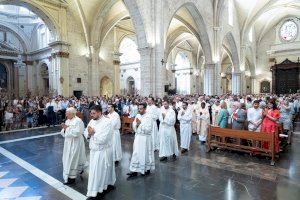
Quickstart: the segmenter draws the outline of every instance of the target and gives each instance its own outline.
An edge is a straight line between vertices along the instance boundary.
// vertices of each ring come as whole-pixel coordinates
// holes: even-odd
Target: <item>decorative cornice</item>
[[[50,47],[57,45],[60,45],[71,46],[70,43],[63,41],[55,41],[48,44]]]
[[[113,64],[115,65],[119,65],[120,64],[120,60],[113,60]]]
[[[58,57],[69,58],[69,52],[63,52],[59,51],[61,52],[56,52],[51,54],[52,59],[53,58]]]
[[[0,50],[0,55],[5,56],[7,56],[18,57],[18,53],[13,51],[10,51]]]

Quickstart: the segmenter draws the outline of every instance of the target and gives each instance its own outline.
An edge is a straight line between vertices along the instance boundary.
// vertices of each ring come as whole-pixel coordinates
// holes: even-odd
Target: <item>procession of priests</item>
[[[198,135],[197,139],[203,144],[205,144],[209,125],[217,126],[221,128],[231,127],[240,130],[244,129],[257,132],[270,129],[274,118],[279,121],[283,122],[285,132],[291,131],[291,117],[292,111],[298,112],[299,108],[295,109],[289,98],[283,98],[276,102],[271,99],[243,99],[230,96],[224,99],[215,98],[213,102],[203,96],[192,99],[182,100],[177,96],[172,103],[167,97],[156,104],[154,98],[150,96],[129,107],[135,110],[134,115],[129,110],[133,122],[132,127],[134,134],[134,139],[132,145],[133,149],[128,167],[127,180],[131,180],[140,175],[143,177],[151,175],[155,169],[155,152],[157,152],[160,162],[166,162],[169,160],[177,160],[180,151],[182,156],[187,153],[190,149],[191,138],[193,133]],[[87,195],[88,199],[97,199],[102,197],[107,193],[115,189],[116,176],[115,167],[122,159],[122,150],[120,133],[121,121],[120,104],[108,102],[104,112],[100,104],[94,104],[89,110],[91,119],[85,128],[83,121],[76,114],[77,110],[73,107],[69,107],[66,111],[66,122],[61,124],[62,129],[61,134],[64,139],[64,144],[62,160],[63,162],[63,180],[65,185],[71,185],[76,183],[76,176],[87,172],[88,176]],[[85,143],[89,143],[89,160],[87,160]],[[178,137],[175,129],[177,123],[180,125],[177,127]],[[244,124],[247,119],[247,125]],[[277,109],[274,105],[278,105]]]

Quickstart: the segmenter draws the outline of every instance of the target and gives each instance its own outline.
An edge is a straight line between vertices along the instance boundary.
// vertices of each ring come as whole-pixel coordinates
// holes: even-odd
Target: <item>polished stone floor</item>
[[[192,139],[191,150],[185,155],[179,156],[177,160],[160,163],[156,154],[156,169],[150,176],[137,178],[130,181],[126,181],[132,149],[133,135],[122,135],[123,161],[116,167],[117,181],[115,190],[105,196],[104,199],[130,200],[137,199],[161,200],[166,199],[194,199],[215,200],[224,199],[233,200],[237,199],[278,200],[284,199],[291,200],[300,200],[300,132],[295,131],[293,142],[286,153],[282,153],[275,166],[269,166],[270,161],[263,157],[251,157],[247,154],[218,150],[207,154],[205,145],[201,145],[194,135]],[[0,199],[22,199],[33,200],[42,199],[57,200],[72,199],[67,192],[63,193],[57,189],[57,183],[51,185],[51,181],[45,181],[45,175],[36,178],[35,172],[39,170],[56,180],[62,181],[62,160],[63,139],[58,133],[58,128],[43,129],[5,134],[0,134]],[[78,177],[75,185],[71,188],[84,195],[86,194],[88,173]],[[26,163],[33,167],[25,167]]]

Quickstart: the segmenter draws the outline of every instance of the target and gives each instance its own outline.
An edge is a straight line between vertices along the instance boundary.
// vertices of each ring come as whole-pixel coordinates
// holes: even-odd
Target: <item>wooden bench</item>
[[[121,134],[130,133],[134,132],[133,131],[132,126],[132,124],[134,120],[134,118],[130,118],[127,116],[122,116],[121,119]]]
[[[243,130],[237,130],[210,126],[207,139],[207,152],[215,148],[227,149],[232,150],[243,152],[250,153],[250,155],[254,154],[258,154],[271,157],[271,165],[275,165],[275,133],[268,133],[260,132],[260,133]],[[252,141],[252,145],[241,143],[242,140],[248,141]],[[267,142],[269,145],[269,149],[263,148],[263,143]],[[235,143],[230,139],[234,139],[237,143]]]

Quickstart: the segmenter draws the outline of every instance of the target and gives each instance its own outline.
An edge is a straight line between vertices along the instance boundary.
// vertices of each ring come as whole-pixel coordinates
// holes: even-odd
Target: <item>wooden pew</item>
[[[132,126],[132,124],[134,120],[134,118],[130,118],[127,116],[122,116],[121,119],[121,134],[130,133],[134,132],[133,131]]]
[[[238,130],[221,128],[212,126],[210,125],[207,140],[207,152],[215,148],[219,148],[239,151],[248,153],[253,154],[253,153],[267,156],[271,157],[271,165],[275,165],[275,133],[269,134],[271,133],[260,133],[243,130]],[[233,138],[237,141],[245,140],[249,140],[253,141],[252,147],[239,142],[235,143],[230,142],[229,138]],[[270,143],[269,144],[269,149],[262,148],[262,144],[266,142]]]

